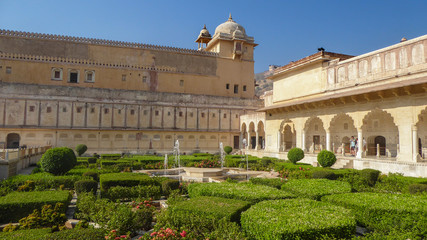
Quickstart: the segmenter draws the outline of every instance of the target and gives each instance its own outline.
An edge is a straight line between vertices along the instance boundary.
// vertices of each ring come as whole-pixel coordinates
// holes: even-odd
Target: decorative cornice
[[[69,42],[78,43],[110,46],[119,47],[136,48],[152,50],[174,52],[179,53],[192,54],[204,56],[218,56],[218,54],[214,52],[209,52],[190,49],[172,47],[155,45],[129,42],[118,41],[99,39],[68,36],[49,34],[45,34],[28,32],[16,31],[0,29],[0,36],[33,39],[48,40]]]

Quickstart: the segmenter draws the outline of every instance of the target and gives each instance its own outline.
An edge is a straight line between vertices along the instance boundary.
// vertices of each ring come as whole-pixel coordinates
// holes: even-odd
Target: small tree
[[[317,160],[319,164],[323,167],[330,167],[335,164],[336,160],[336,157],[334,153],[330,151],[324,150],[322,150],[317,156]]]
[[[76,147],[76,151],[78,155],[79,156],[83,155],[87,150],[88,149],[86,145],[84,144],[78,144]]]
[[[302,149],[298,148],[294,148],[290,149],[287,155],[288,160],[292,162],[293,164],[297,164],[296,163],[304,158],[304,151]]]
[[[71,148],[63,147],[48,149],[43,155],[40,161],[41,168],[45,171],[51,173],[55,175],[61,175],[67,172],[73,168],[77,164],[77,160],[74,152]]]
[[[225,145],[224,150],[226,153],[226,154],[230,154],[232,152],[233,148],[230,146],[226,146]]]

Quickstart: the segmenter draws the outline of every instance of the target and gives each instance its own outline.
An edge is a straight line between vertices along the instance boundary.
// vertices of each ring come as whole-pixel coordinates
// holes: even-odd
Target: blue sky
[[[212,35],[217,25],[227,20],[230,11],[235,21],[244,26],[248,35],[253,36],[258,44],[255,51],[255,72],[265,71],[270,64],[283,65],[316,52],[318,47],[322,47],[329,51],[353,55],[358,55],[397,43],[403,37],[409,39],[427,34],[427,1],[402,0],[343,0],[257,1],[247,0],[225,1],[161,0],[151,1],[143,0],[137,1],[123,0],[117,1],[79,0],[67,1],[55,0],[26,1],[20,0],[0,0],[0,29],[4,29],[126,41],[196,49],[197,45],[194,41],[205,23]]]

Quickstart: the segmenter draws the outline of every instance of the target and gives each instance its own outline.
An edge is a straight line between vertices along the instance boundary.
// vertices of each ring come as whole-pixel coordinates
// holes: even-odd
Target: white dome
[[[221,33],[232,34],[236,31],[240,31],[243,35],[246,35],[245,29],[239,24],[234,21],[231,16],[231,13],[229,19],[225,22],[219,25],[215,30],[215,36],[217,33]]]

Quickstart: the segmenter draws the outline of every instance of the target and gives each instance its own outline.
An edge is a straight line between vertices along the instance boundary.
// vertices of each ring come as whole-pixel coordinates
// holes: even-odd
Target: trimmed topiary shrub
[[[110,187],[119,186],[127,187],[131,187],[139,185],[155,185],[159,186],[159,183],[147,175],[146,174],[134,173],[111,173],[107,174],[101,174],[100,177],[101,191],[107,191]]]
[[[312,174],[312,178],[315,179],[323,179],[336,180],[338,177],[333,171],[329,170],[317,170],[319,171],[314,171]]]
[[[364,169],[360,171],[359,170],[359,174],[362,178],[366,179],[367,184],[371,187],[373,187],[376,183],[378,180],[379,176],[381,172],[379,170],[369,169]]]
[[[171,191],[179,189],[180,185],[179,181],[175,179],[169,179],[161,182],[162,188],[162,193],[166,195],[167,197],[171,192]]]
[[[83,155],[87,150],[88,149],[86,145],[84,144],[78,144],[76,147],[76,151],[78,155],[79,156]]]
[[[64,213],[71,199],[71,195],[69,191],[34,191],[32,192],[13,192],[3,197],[0,197],[0,223],[16,222],[20,219],[29,215],[36,209],[40,210],[43,206],[48,204],[53,205],[59,202],[63,204],[63,209],[60,211]]]
[[[322,150],[317,156],[317,160],[320,165],[325,168],[326,167],[330,167],[335,164],[336,160],[336,157],[334,153],[330,151],[324,150]]]
[[[239,200],[214,197],[196,197],[186,201],[179,201],[168,207],[167,210],[157,215],[157,223],[156,228],[189,229],[191,230],[191,239],[244,239],[237,224],[240,220],[241,212],[249,208],[250,204],[249,202]]]
[[[289,180],[286,184],[282,185],[282,190],[284,190],[293,193],[295,196],[309,198],[315,200],[320,200],[321,197],[326,195],[342,193],[351,193],[351,187],[349,183],[340,181],[336,181],[325,179],[295,179],[293,180]]]
[[[322,201],[326,201],[352,210],[359,225],[367,227],[376,231],[381,232],[385,235],[391,231],[396,230],[403,232],[408,231],[418,236],[412,239],[425,239],[427,236],[426,228],[427,230],[427,198],[422,195],[396,194],[386,193],[346,193],[344,194],[335,194],[322,197]]]
[[[299,161],[303,159],[304,157],[304,151],[302,149],[298,148],[293,148],[291,149],[290,149],[287,155],[288,160],[295,164]]]
[[[62,175],[70,170],[77,164],[77,160],[73,150],[69,148],[65,147],[61,147],[57,148],[52,148],[47,150],[43,155],[40,161],[41,168],[46,172],[51,173],[55,175]]]
[[[224,150],[226,154],[230,154],[232,152],[233,148],[230,146],[226,146],[225,145]]]
[[[259,185],[264,185],[272,187],[279,189],[281,189],[281,186],[286,183],[285,182],[283,178],[262,178],[254,177],[256,178],[251,178],[249,179],[251,183]]]
[[[79,194],[83,192],[92,192],[95,196],[97,191],[98,186],[98,182],[94,180],[81,180],[76,182],[75,183],[75,190],[77,194]]]
[[[354,217],[350,210],[324,202],[320,202],[307,199],[289,199],[287,200],[280,200],[264,201],[256,204],[246,211],[242,213],[241,220],[241,225],[243,230],[249,239],[260,239],[264,240],[283,239],[351,239],[355,233],[356,227],[356,222]]]
[[[193,183],[188,186],[188,191],[190,198],[201,196],[212,196],[235,199],[247,201],[254,203],[266,200],[277,199],[282,199],[293,198],[294,196],[293,194],[283,191],[277,189],[269,186],[257,185],[249,183],[228,183]]]
[[[84,177],[88,176],[89,177],[90,177],[97,182],[99,182],[99,176],[97,172],[92,171],[89,171],[85,172],[81,175]]]
[[[34,181],[36,190],[41,190],[56,189],[63,185],[62,187],[65,188],[72,189],[75,182],[82,179],[82,177],[77,175],[63,176],[55,176],[49,173],[36,173],[38,174],[24,175],[17,175],[5,180],[5,184],[6,183],[14,189],[16,189],[20,186],[26,183],[26,181]]]
[[[130,200],[140,198],[146,198],[159,199],[161,195],[161,187],[159,186],[155,186],[151,185],[147,186],[137,185],[139,186],[130,187],[126,187],[118,186],[112,187],[106,192],[108,193],[103,193],[103,197],[107,197],[109,199],[113,201],[120,200]]]

